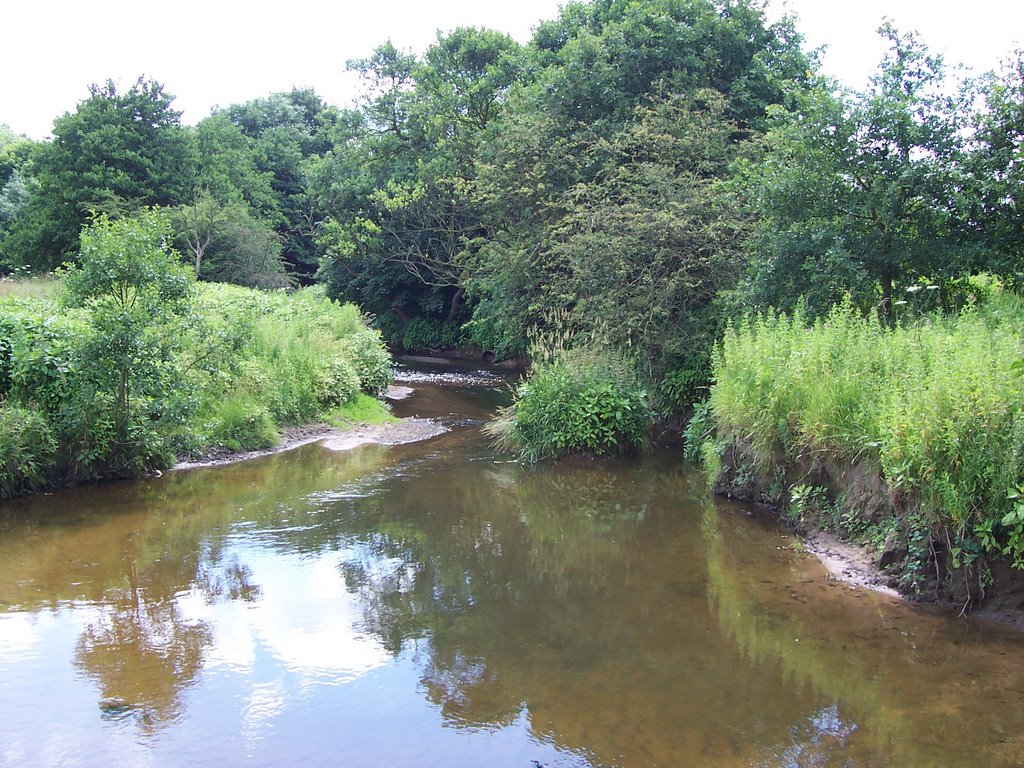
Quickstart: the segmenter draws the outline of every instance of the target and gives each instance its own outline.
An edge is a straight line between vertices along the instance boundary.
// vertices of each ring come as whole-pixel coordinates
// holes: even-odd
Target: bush
[[[383,343],[380,333],[374,330],[364,329],[348,336],[342,340],[342,348],[345,354],[351,361],[358,376],[359,388],[362,392],[375,397],[382,395],[386,391],[392,380],[392,370],[391,359]]]
[[[501,447],[518,451],[523,459],[531,462],[576,453],[591,455],[617,455],[636,451],[646,447],[652,416],[645,390],[638,377],[622,356],[609,349],[583,347],[558,352],[551,360],[535,364],[526,382],[519,388],[512,406],[499,412],[498,418],[490,424],[487,431]]]
[[[38,411],[0,401],[0,499],[8,498],[43,487],[52,473],[57,444],[46,418]]]
[[[272,417],[266,406],[256,400],[249,392],[237,392],[218,403],[212,417],[212,424],[209,437],[214,443],[233,451],[246,450],[256,450],[271,447],[277,443],[279,436]]]
[[[134,220],[98,220],[83,236],[82,265],[67,272],[62,306],[55,297],[0,298],[0,398],[11,433],[4,437],[12,469],[4,469],[3,493],[16,494],[54,484],[117,476],[135,476],[173,463],[175,452],[196,456],[215,445],[238,451],[270,446],[277,440],[277,424],[309,423],[338,414],[380,413],[356,401],[361,389],[377,394],[391,381],[390,360],[377,332],[370,330],[356,307],[327,301],[322,291],[266,292],[219,284],[194,285],[161,248],[160,220],[147,213]]]

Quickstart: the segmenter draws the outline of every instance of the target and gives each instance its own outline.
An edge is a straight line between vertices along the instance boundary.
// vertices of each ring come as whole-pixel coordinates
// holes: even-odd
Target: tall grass
[[[377,332],[368,328],[356,306],[335,304],[324,296],[322,290],[309,289],[290,294],[279,292],[266,293],[222,284],[199,285],[202,316],[208,320],[209,335],[224,342],[213,370],[197,377],[202,404],[200,410],[208,422],[209,437],[232,448],[263,447],[273,440],[273,426],[306,423],[324,418],[329,411],[353,401],[360,392],[377,395],[390,383],[390,359]],[[242,415],[261,414],[258,418],[242,419]]]
[[[843,459],[875,462],[891,490],[911,501],[926,519],[953,530],[961,539],[974,539],[988,530],[997,532],[1013,506],[1008,494],[1024,481],[1024,391],[1018,365],[1023,355],[1024,304],[1016,297],[1002,295],[980,309],[971,309],[955,317],[930,317],[890,330],[872,318],[864,319],[848,307],[839,307],[815,323],[801,314],[754,317],[729,330],[714,353],[711,407],[721,438],[740,441],[760,470],[797,459]]]
[[[50,275],[42,275],[30,277],[0,277],[0,299],[11,298],[28,298],[49,297],[55,294],[59,284],[57,280]]]

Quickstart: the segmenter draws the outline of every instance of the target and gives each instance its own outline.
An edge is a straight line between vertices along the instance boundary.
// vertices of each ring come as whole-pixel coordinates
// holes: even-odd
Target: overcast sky
[[[216,105],[225,106],[296,86],[312,86],[327,101],[341,106],[351,101],[358,84],[345,70],[345,60],[367,56],[375,45],[389,38],[401,47],[422,51],[434,38],[437,30],[463,25],[490,26],[526,42],[535,23],[557,15],[559,0],[378,0],[371,2],[308,0],[268,3],[257,0],[177,0],[160,4],[140,0],[31,0],[7,3],[0,13],[3,31],[0,52],[0,122],[37,140],[49,135],[53,119],[87,96],[89,84],[113,79],[124,88],[142,74],[164,83],[187,124],[199,121]],[[1024,3],[1019,0],[846,0],[772,0],[772,14],[787,9],[798,14],[798,25],[811,46],[828,45],[824,69],[853,87],[862,87],[884,48],[874,33],[885,15],[893,19],[901,29],[916,29],[932,49],[979,70],[992,68],[1024,38]]]

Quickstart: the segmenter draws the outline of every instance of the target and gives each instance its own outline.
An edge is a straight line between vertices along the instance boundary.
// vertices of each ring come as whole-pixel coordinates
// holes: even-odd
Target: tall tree
[[[635,249],[604,224],[616,220],[661,254],[670,253],[682,233],[705,226],[687,214],[674,220],[683,197],[706,195],[707,188],[688,187],[689,179],[676,171],[678,142],[661,137],[641,152],[649,162],[636,164],[616,148],[632,141],[637,130],[652,130],[650,109],[655,102],[674,105],[681,130],[690,130],[702,121],[677,111],[682,103],[704,113],[709,100],[697,95],[718,93],[718,125],[730,127],[724,141],[734,149],[764,126],[768,107],[784,101],[787,84],[804,80],[811,65],[789,21],[769,25],[758,3],[699,0],[639,0],[629,3],[599,0],[590,4],[569,3],[556,20],[539,25],[529,50],[532,79],[511,91],[506,108],[481,152],[478,188],[487,235],[469,286],[476,305],[472,327],[478,342],[510,353],[526,351],[526,329],[552,307],[567,308],[579,317],[581,296],[565,260],[554,255],[585,241],[581,229],[590,226],[592,244],[614,262],[618,257],[603,245],[615,240],[628,260]],[[608,275],[607,292],[628,291],[633,274]],[[739,225],[717,197],[708,218],[727,214],[730,228]],[[723,237],[725,262],[733,263],[730,237]],[[728,170],[720,163],[708,166],[708,173],[724,176]],[[631,216],[649,205],[649,222]],[[684,314],[661,304],[661,309],[678,319]],[[589,225],[581,218],[588,210],[594,217]],[[614,166],[621,166],[613,191]]]
[[[865,92],[848,97],[822,81],[804,93],[793,110],[776,110],[765,143],[767,152],[746,166],[744,173],[750,199],[760,217],[751,294],[756,302],[784,306],[806,296],[814,310],[824,310],[846,292],[858,293],[865,303],[877,306],[891,323],[895,289],[923,278],[939,279],[961,275],[971,268],[971,253],[955,235],[956,200],[962,174],[960,167],[963,114],[957,99],[947,93],[942,58],[930,55],[917,38],[885,24],[879,31],[891,45]]]
[[[991,256],[989,267],[992,271],[1008,276],[1018,288],[1024,285],[1024,52],[1018,50],[1004,65],[1001,72],[989,74],[981,85],[984,107],[977,116],[975,136],[969,163],[973,183],[971,201],[975,206],[969,219],[975,237]]]
[[[379,47],[369,59],[349,63],[365,77],[369,90],[353,140],[336,143],[333,160],[338,167],[359,168],[355,175],[365,183],[342,182],[348,195],[333,193],[335,207],[320,239],[329,255],[322,272],[333,293],[356,299],[374,311],[385,312],[400,325],[416,314],[437,326],[449,326],[463,315],[465,255],[483,234],[480,209],[473,193],[478,149],[488,127],[500,112],[505,95],[522,71],[521,47],[506,35],[485,29],[459,28],[438,38],[421,61],[386,44]],[[372,294],[382,271],[390,277],[383,291]]]
[[[319,253],[314,241],[317,222],[308,186],[310,167],[330,149],[332,129],[338,118],[338,111],[324,103],[313,89],[296,89],[284,93],[275,93],[268,97],[230,106],[213,117],[223,116],[253,142],[256,174],[269,180],[274,199],[273,208],[254,194],[253,204],[256,214],[264,216],[273,223],[284,244],[283,256],[290,270],[302,279],[311,279],[318,265]]]
[[[35,142],[13,132],[5,125],[0,125],[0,254],[2,254],[2,241],[18,216],[26,209],[35,180],[28,173],[27,168],[29,159],[35,147]],[[4,262],[0,257],[0,266]]]
[[[116,209],[122,212],[154,205],[173,205],[190,196],[193,160],[186,134],[179,122],[180,113],[172,108],[173,98],[158,82],[141,78],[126,91],[120,94],[112,81],[90,87],[90,97],[79,103],[75,111],[54,120],[53,141],[39,145],[28,169],[38,182],[38,190],[4,242],[4,254],[8,263],[27,264],[37,268],[52,268],[77,252],[79,232],[90,211]]]

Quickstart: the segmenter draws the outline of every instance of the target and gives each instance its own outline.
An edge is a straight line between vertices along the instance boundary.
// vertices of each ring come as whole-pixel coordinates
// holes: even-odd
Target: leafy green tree
[[[321,196],[335,202],[320,235],[328,257],[321,273],[334,295],[355,299],[375,312],[387,313],[401,325],[418,316],[444,328],[463,317],[465,255],[485,232],[474,190],[478,149],[488,126],[500,113],[505,95],[522,71],[521,48],[510,37],[490,30],[462,28],[438,37],[421,62],[387,42],[366,60],[350,62],[363,76],[369,90],[358,121],[351,121],[351,140],[337,142],[331,160],[334,170],[324,177],[332,191]]]
[[[812,62],[800,49],[800,39],[787,20],[771,26],[756,3],[719,4],[702,0],[643,0],[636,2],[569,3],[557,19],[539,25],[529,50],[532,79],[511,90],[505,109],[480,153],[478,190],[487,235],[470,273],[469,288],[475,307],[470,330],[479,344],[510,354],[526,352],[526,330],[553,307],[571,308],[577,321],[600,316],[601,294],[643,302],[652,299],[666,255],[699,230],[712,233],[715,219],[731,222],[719,231],[724,271],[702,284],[710,289],[728,286],[735,277],[736,233],[741,223],[725,191],[714,192],[703,182],[729,174],[726,165],[698,151],[694,157],[707,165],[694,176],[678,172],[677,148],[684,146],[665,125],[656,129],[650,106],[660,100],[679,117],[679,132],[698,131],[708,115],[703,94],[717,93],[714,121],[726,132],[715,131],[730,153],[763,126],[768,106],[784,101],[787,84],[804,80]],[[703,324],[692,311],[707,304],[702,287],[691,292],[665,284],[662,299],[647,306],[667,322],[643,323],[645,356],[670,345],[671,334],[679,332],[678,347],[689,346],[696,338],[682,329],[682,318],[690,317],[694,327]],[[710,202],[704,222],[683,199],[696,195]],[[659,135],[647,148],[637,142],[637,132],[653,131]],[[684,114],[683,103],[704,116],[694,119]],[[654,256],[645,263],[644,248],[654,245]],[[675,291],[677,307],[666,298]],[[634,163],[631,152],[644,159]]]
[[[958,190],[962,188],[961,152],[962,111],[956,98],[946,93],[945,71],[941,59],[930,54],[915,36],[900,34],[888,23],[879,30],[891,45],[867,91],[848,97],[821,81],[803,93],[793,110],[776,110],[765,142],[766,152],[742,168],[751,205],[760,217],[750,296],[755,303],[788,306],[804,295],[813,311],[823,311],[850,291],[866,306],[877,306],[888,321],[892,321],[895,290],[924,278],[939,280],[968,273],[973,256],[956,234]]]
[[[78,264],[64,273],[67,306],[89,308],[89,328],[75,359],[76,385],[74,395],[67,400],[59,421],[71,439],[73,472],[77,476],[131,475],[168,461],[167,448],[157,427],[179,417],[170,404],[181,379],[173,364],[176,345],[180,343],[179,321],[188,311],[192,280],[188,269],[170,247],[171,227],[166,215],[148,208],[129,218],[114,220],[101,213],[82,232]]]
[[[78,104],[75,113],[67,113],[53,122],[53,141],[39,145],[32,158],[30,169],[39,187],[3,244],[7,263],[50,269],[73,255],[78,249],[79,232],[90,210],[131,211],[143,206],[176,204],[190,195],[193,160],[184,130],[179,123],[180,113],[172,109],[173,98],[157,82],[140,78],[131,88],[120,94],[112,82],[90,86],[90,96]]]
[[[242,201],[222,203],[205,190],[199,190],[191,203],[173,208],[169,212],[177,241],[189,255],[196,278],[263,288],[280,288],[292,285],[283,260],[281,239],[272,226],[254,217]]]
[[[224,113],[218,112],[200,121],[191,134],[197,161],[195,184],[197,196],[207,195],[222,204],[243,203],[260,217],[280,224],[284,222],[273,186],[273,173],[261,167],[261,155],[255,139],[247,134]]]
[[[991,255],[989,268],[996,273],[1008,276],[1020,287],[1024,278],[1024,163],[1021,158],[1024,147],[1024,52],[1018,51],[1005,64],[1000,73],[988,75],[982,84],[984,107],[977,116],[973,150],[968,161],[972,183],[970,203],[974,205],[969,217],[971,233]]]
[[[314,241],[317,217],[309,187],[310,167],[330,150],[332,129],[338,118],[338,111],[324,103],[313,89],[297,89],[231,106],[213,116],[226,119],[251,140],[255,161],[250,171],[249,158],[243,160],[247,178],[232,182],[237,188],[248,191],[245,195],[255,214],[273,224],[283,242],[283,257],[290,271],[303,279],[310,279],[318,266],[320,254]],[[268,200],[258,178],[269,180],[273,203]]]
[[[292,288],[295,280],[288,274],[283,256],[283,239],[270,225],[251,216],[245,208],[238,206],[228,206],[224,211],[224,219],[215,231],[201,277],[205,279],[264,289]]]
[[[666,96],[638,109],[630,126],[600,148],[604,165],[593,181],[576,185],[563,199],[564,215],[550,227],[546,240],[529,249],[525,244],[510,248],[499,239],[483,247],[478,277],[482,294],[503,296],[502,305],[482,304],[477,318],[495,324],[502,338],[522,337],[554,307],[565,308],[570,324],[585,331],[597,331],[617,348],[637,351],[649,370],[660,372],[665,362],[709,345],[716,328],[710,309],[719,291],[733,287],[742,271],[746,222],[737,201],[721,181],[735,148],[730,141],[736,125],[724,117],[725,99],[713,91],[703,91],[693,98]]]
[[[35,182],[28,172],[27,168],[29,158],[35,147],[35,143],[25,137],[17,135],[5,125],[0,125],[0,255],[2,255],[2,241],[16,219],[26,208]],[[0,265],[4,261],[0,257]]]

